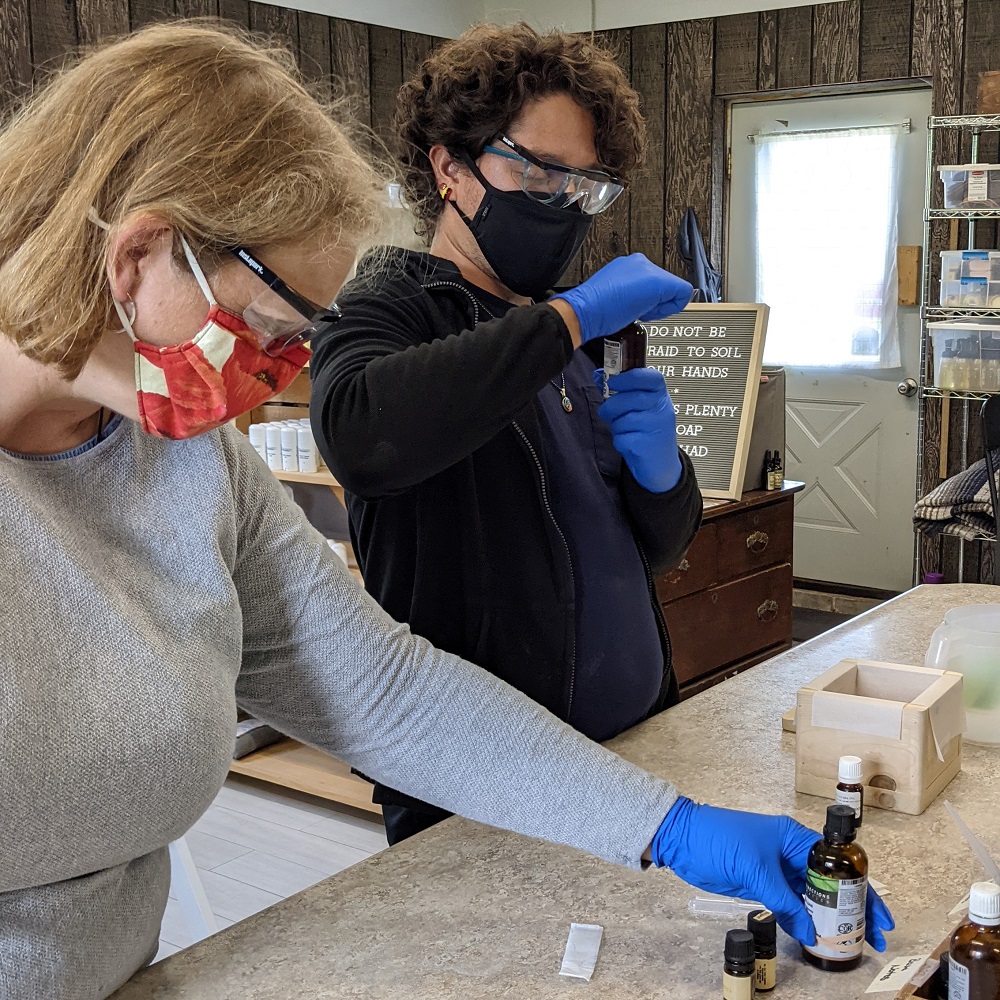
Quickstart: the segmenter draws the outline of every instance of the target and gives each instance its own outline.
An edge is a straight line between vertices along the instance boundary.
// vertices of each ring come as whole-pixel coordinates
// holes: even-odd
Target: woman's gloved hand
[[[774,913],[783,930],[804,945],[815,944],[815,928],[802,900],[808,854],[820,835],[786,816],[770,816],[699,805],[682,796],[674,803],[650,845],[653,863],[667,868],[692,885],[705,891],[760,902]],[[882,931],[892,930],[895,925],[887,906],[869,885],[867,893],[866,940],[879,953],[887,947]]]
[[[582,343],[617,332],[635,320],[650,320],[663,318],[683,310],[690,301],[693,290],[688,282],[655,265],[639,252],[625,257],[616,258],[578,286],[552,298],[564,300],[574,310],[580,325]]]
[[[663,376],[655,369],[637,368],[610,377],[608,385],[615,393],[598,408],[599,415],[610,427],[614,447],[623,457],[636,481],[645,489],[654,493],[664,493],[674,488],[680,480],[683,469],[677,445],[675,413]],[[594,381],[599,389],[603,389],[603,368],[594,371]]]

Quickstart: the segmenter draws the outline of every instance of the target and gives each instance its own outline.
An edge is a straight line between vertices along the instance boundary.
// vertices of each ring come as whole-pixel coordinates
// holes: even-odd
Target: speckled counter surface
[[[303,1000],[355,997],[376,1000],[581,997],[707,1000],[721,996],[721,949],[727,924],[687,916],[693,890],[666,871],[632,872],[577,853],[455,819],[434,828],[141,973],[115,995],[115,1000]],[[625,757],[673,780],[688,796],[730,807],[789,813],[813,827],[821,825],[827,801],[794,793],[794,736],[781,732],[780,715],[793,705],[798,687],[841,659],[854,656],[920,665],[933,630],[951,606],[1000,600],[1000,589],[981,586],[924,586],[739,676],[639,726],[610,744]],[[898,930],[891,935],[889,956],[928,953],[952,925],[946,914],[982,871],[955,832],[941,802],[947,796],[1000,857],[1000,750],[966,746],[962,773],[919,818],[869,809],[860,841],[871,856],[871,875],[888,884]],[[884,961],[867,950],[863,966],[851,973],[826,974],[800,962],[797,945],[782,934],[779,938],[779,983],[774,1000],[857,1000]],[[570,922],[601,923],[606,931],[595,975],[590,984],[557,975]]]

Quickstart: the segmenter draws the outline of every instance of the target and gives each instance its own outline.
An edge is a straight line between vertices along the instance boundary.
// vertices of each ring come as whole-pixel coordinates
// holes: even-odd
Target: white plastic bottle
[[[297,439],[297,450],[298,468],[300,472],[313,473],[317,472],[317,451],[311,430],[308,426],[304,426],[300,424],[296,429]]]
[[[293,426],[282,426],[280,430],[280,466],[283,471],[298,471],[297,442],[297,429]]]
[[[276,422],[270,422],[265,425],[265,436],[266,450],[265,459],[270,469],[279,471],[282,467],[281,462],[281,426]]]
[[[267,462],[265,425],[261,423],[250,424],[248,433],[251,444],[263,460]]]

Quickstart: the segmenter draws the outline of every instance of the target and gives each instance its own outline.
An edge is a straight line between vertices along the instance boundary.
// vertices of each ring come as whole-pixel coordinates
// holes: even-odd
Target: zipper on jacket
[[[575,580],[570,549],[564,534],[555,517],[550,504],[544,470],[536,451],[524,431],[517,422],[513,420],[512,425],[528,450],[536,466],[540,482],[543,504],[550,519],[563,544],[566,553],[572,587],[575,595]],[[572,706],[575,684],[576,652],[575,614],[571,639],[570,676],[570,683],[566,715],[570,715]]]
[[[472,293],[462,285],[455,282],[440,280],[421,286],[426,290],[437,288],[450,288],[455,289],[461,292],[472,302],[474,311],[474,325],[478,325],[480,318],[480,309],[478,301]]]

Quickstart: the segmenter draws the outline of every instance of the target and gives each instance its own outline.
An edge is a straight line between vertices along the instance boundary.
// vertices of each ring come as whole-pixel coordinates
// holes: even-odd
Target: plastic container
[[[994,278],[993,267],[998,269],[994,280],[1000,281],[1000,253],[986,250],[948,250],[940,252],[941,262],[941,282],[956,280],[968,277]]]
[[[944,208],[949,209],[1000,209],[1000,164],[967,164],[965,165],[943,165],[938,168],[944,188]]]
[[[932,346],[934,383],[937,388],[960,391],[997,391],[1000,387],[1000,321],[983,320],[978,322],[962,321],[950,321],[932,322],[927,324]]]
[[[990,301],[990,283],[986,277],[963,277],[958,279],[946,280],[942,279],[940,293],[940,303],[942,307],[951,308],[959,307],[968,308],[987,308]],[[998,294],[1000,294],[1000,283],[997,283]]]
[[[297,427],[285,425],[280,428],[280,452],[281,470],[286,471],[298,471],[298,456]]]
[[[935,630],[925,658],[925,666],[961,673],[964,677],[963,692],[967,721],[965,736],[968,741],[990,745],[1000,745],[1000,604],[984,604],[956,608],[946,613],[944,623]]]
[[[265,434],[266,450],[265,459],[269,467],[273,470],[277,470],[281,469],[281,429],[278,423],[270,422],[265,424]]]
[[[267,463],[265,426],[261,423],[250,424],[248,431],[249,441],[262,459]]]

